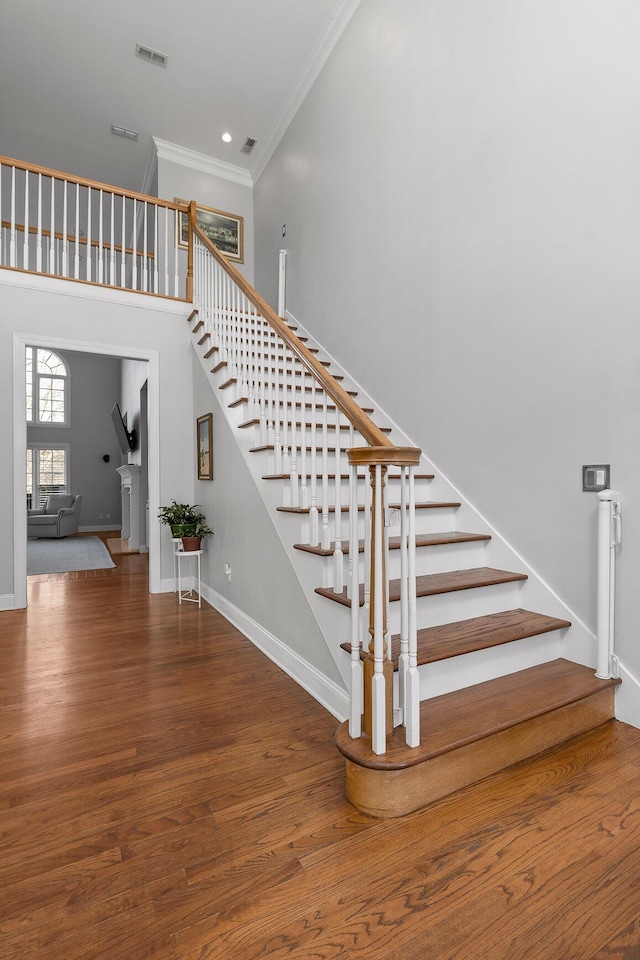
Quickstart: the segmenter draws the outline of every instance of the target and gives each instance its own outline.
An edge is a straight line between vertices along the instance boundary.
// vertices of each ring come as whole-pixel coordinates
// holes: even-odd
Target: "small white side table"
[[[175,550],[174,555],[174,562],[177,566],[177,576],[179,600],[180,605],[183,601],[197,603],[199,608],[201,607],[201,558],[203,549],[193,551]],[[196,558],[197,562],[197,598],[193,596],[193,589],[183,590],[181,585],[182,573],[182,564],[184,559]],[[190,564],[189,571],[192,577],[192,568]]]

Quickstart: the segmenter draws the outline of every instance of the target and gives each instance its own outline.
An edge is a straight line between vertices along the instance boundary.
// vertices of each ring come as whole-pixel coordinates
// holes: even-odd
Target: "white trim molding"
[[[7,594],[5,595],[0,595],[0,611],[7,611],[19,608],[16,606],[16,599],[14,594]]]
[[[253,170],[253,183],[257,182],[267,165],[290,124],[295,116],[360,3],[360,0],[338,0],[332,15],[297,80],[287,104],[276,122],[271,134],[258,151],[256,165]]]
[[[202,597],[234,626],[271,660],[321,704],[337,719],[342,722],[348,718],[348,693],[330,680],[285,644],[212,588],[202,582]]]
[[[11,268],[1,268],[0,273],[0,284],[5,285],[37,290],[44,293],[135,307],[165,313],[170,313],[185,317],[192,311],[194,305],[188,301],[166,298],[136,291],[132,291],[84,282],[78,282],[70,278],[61,278],[31,273]]]
[[[640,729],[640,681],[618,660],[619,675],[623,682],[616,689],[616,719]]]
[[[153,141],[156,147],[158,159],[175,163],[209,175],[216,176],[247,187],[253,188],[253,178],[247,169],[211,157],[193,150],[153,137]]]

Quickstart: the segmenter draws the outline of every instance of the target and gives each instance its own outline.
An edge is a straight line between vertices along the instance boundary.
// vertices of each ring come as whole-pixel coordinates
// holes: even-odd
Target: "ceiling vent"
[[[244,144],[241,149],[241,153],[249,154],[251,153],[256,143],[255,139],[247,137]]]
[[[168,56],[141,44],[136,44],[136,56],[152,64],[163,67],[166,67],[168,62]]]
[[[139,136],[138,132],[128,129],[118,125],[112,124],[111,127],[111,133],[113,134],[133,141],[137,141]]]

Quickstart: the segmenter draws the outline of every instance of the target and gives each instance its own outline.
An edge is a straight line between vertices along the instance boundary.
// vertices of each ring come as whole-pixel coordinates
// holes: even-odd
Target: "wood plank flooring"
[[[117,575],[29,583],[29,610],[0,613],[0,954],[3,960],[325,960],[630,960],[640,958],[640,731],[614,721],[400,820],[376,821],[356,812],[344,798],[344,762],[333,743],[337,722],[208,606],[177,605],[175,595],[149,596],[143,556],[116,557]]]

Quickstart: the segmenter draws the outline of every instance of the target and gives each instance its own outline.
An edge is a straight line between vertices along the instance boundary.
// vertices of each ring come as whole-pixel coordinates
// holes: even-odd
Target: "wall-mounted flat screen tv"
[[[136,435],[135,430],[128,431],[126,421],[122,414],[118,403],[116,401],[111,412],[111,416],[120,447],[122,453],[127,454],[136,449]]]

